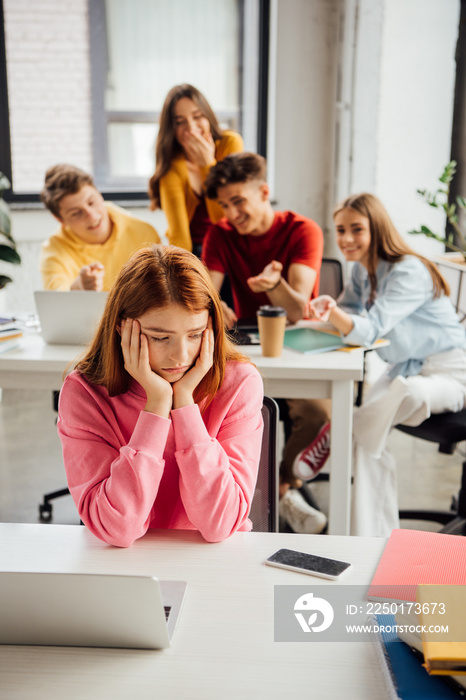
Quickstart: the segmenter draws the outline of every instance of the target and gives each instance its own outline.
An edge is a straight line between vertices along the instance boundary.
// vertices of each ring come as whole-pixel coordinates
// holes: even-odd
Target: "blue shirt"
[[[354,326],[350,333],[345,336],[345,342],[356,345],[370,345],[380,338],[389,339],[390,345],[377,351],[382,359],[393,366],[389,372],[392,377],[398,375],[411,376],[419,373],[426,358],[430,355],[466,347],[466,331],[460,323],[450,299],[443,295],[433,299],[433,281],[429,271],[419,258],[408,255],[396,263],[379,260],[376,273],[377,281],[376,296],[373,303],[369,302],[371,287],[366,268],[358,262],[354,264],[350,281],[339,298],[338,304],[351,315]]]

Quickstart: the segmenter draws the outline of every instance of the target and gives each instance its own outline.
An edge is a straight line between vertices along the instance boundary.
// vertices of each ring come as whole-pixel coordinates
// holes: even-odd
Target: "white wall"
[[[278,210],[293,210],[311,218],[324,228],[332,175],[333,157],[334,108],[336,89],[338,14],[339,0],[277,0],[271,6],[276,12],[276,56],[270,56],[271,69],[276,75],[275,104],[271,106],[271,127],[273,131],[273,142],[270,149],[275,157],[273,191]]]
[[[422,201],[416,192],[418,188],[434,188],[438,186],[437,178],[450,158],[455,74],[455,56],[460,6],[459,0],[385,0],[381,48],[380,81],[380,92],[375,180],[375,191],[385,204],[402,234],[425,223],[442,235],[445,227],[445,217]],[[409,236],[409,242],[419,252],[430,254],[444,251],[441,244],[421,236]]]
[[[424,203],[416,192],[418,188],[437,188],[437,178],[450,158],[451,136],[456,65],[454,60],[461,0],[342,0],[342,6],[354,8],[354,53],[341,67],[343,78],[350,86],[349,109],[351,125],[348,143],[340,145],[338,179],[334,186],[339,189],[339,198],[351,193],[366,191],[373,192],[383,201],[400,232],[417,251],[429,255],[444,251],[441,244],[421,236],[408,236],[407,231],[425,224],[442,234],[445,226],[445,217]]]

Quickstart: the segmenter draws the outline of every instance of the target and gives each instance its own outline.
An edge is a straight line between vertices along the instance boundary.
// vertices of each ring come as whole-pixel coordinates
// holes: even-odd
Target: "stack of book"
[[[23,333],[19,325],[14,318],[0,318],[0,354],[18,346]]]
[[[393,698],[410,699],[451,698],[466,697],[466,537],[414,530],[394,530],[388,541],[368,592],[369,600],[399,604],[397,615],[378,615],[376,622],[381,631],[376,639],[383,668],[393,684]]]

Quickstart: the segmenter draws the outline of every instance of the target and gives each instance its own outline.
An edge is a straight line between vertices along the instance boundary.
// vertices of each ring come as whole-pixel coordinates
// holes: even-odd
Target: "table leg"
[[[331,451],[331,464],[329,506],[329,520],[328,533],[332,535],[350,535],[350,529],[352,454],[353,393],[353,381],[332,381]]]

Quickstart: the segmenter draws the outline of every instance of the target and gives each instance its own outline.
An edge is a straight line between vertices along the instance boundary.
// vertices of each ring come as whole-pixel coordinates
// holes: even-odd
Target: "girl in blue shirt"
[[[380,338],[388,339],[391,343],[377,352],[389,364],[386,372],[371,388],[361,407],[355,409],[353,425],[354,460],[354,478],[351,533],[357,535],[388,536],[394,527],[399,527],[396,475],[396,465],[386,446],[389,431],[395,424],[418,425],[433,413],[462,410],[466,402],[466,336],[449,298],[449,286],[432,262],[414,252],[401,237],[382,204],[375,196],[366,193],[349,197],[335,209],[334,219],[338,244],[347,261],[354,263],[350,281],[337,301],[327,296],[317,298],[308,305],[308,317],[329,321],[338,329],[348,344],[369,345]],[[302,478],[312,478],[314,474],[304,451],[295,460],[294,472]]]

